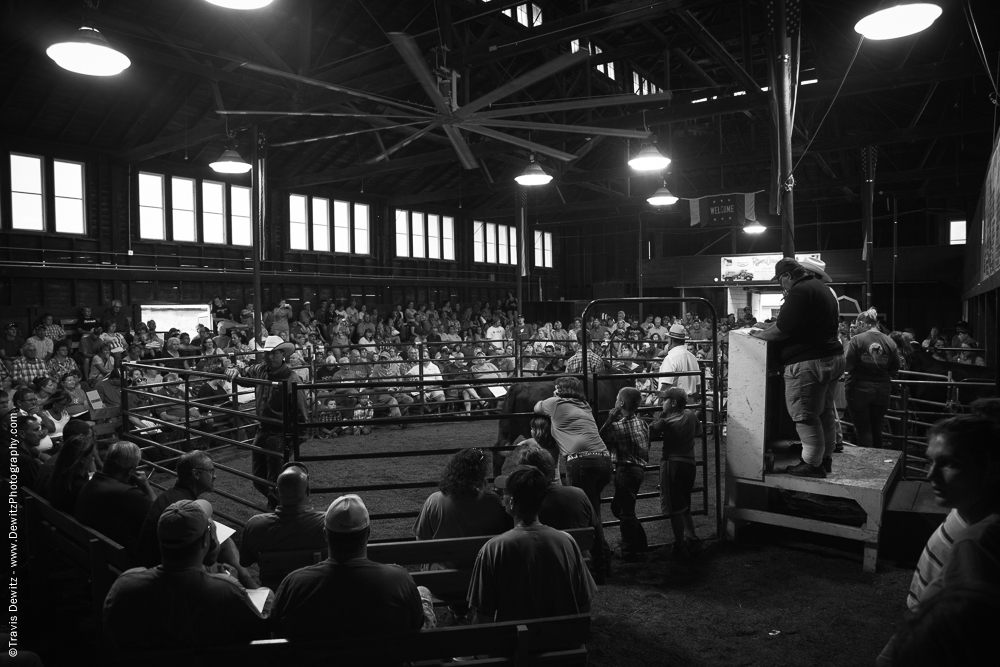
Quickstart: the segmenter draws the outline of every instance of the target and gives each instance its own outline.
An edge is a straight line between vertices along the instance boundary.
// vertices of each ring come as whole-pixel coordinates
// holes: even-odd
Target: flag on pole
[[[755,193],[738,193],[732,194],[713,195],[689,200],[691,220],[691,226],[714,227],[723,227],[742,226],[748,220],[756,220],[755,207]]]

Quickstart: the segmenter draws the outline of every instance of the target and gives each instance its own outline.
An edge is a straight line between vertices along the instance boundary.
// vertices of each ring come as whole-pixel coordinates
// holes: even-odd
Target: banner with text
[[[724,227],[741,226],[748,220],[756,220],[755,207],[755,193],[737,193],[708,196],[689,200],[691,222],[691,226],[714,227]]]

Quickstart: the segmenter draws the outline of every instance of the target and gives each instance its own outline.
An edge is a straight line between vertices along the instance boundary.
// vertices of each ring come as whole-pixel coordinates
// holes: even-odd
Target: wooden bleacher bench
[[[47,553],[42,545],[47,543],[52,551],[63,555],[72,565],[90,580],[95,618],[101,619],[104,601],[111,586],[117,577],[130,567],[128,556],[124,547],[98,532],[80,523],[70,516],[54,508],[48,501],[29,489],[22,488],[24,507],[30,532],[37,540],[33,554]]]
[[[472,573],[472,564],[483,545],[495,536],[470,537],[420,541],[413,540],[386,542],[369,542],[368,547],[368,558],[376,562],[409,566],[433,563],[468,563],[465,567],[414,572],[410,572],[418,586],[425,586],[433,593],[436,602],[463,601],[467,595]],[[317,563],[327,558],[327,549],[319,550],[277,551],[261,552],[259,558],[261,584],[274,589],[287,574],[297,569]],[[572,536],[583,551],[587,551],[593,546],[594,528],[578,528],[565,531]]]
[[[243,667],[272,667],[276,665],[294,665],[298,667],[326,667],[332,665],[387,665],[418,664],[422,666],[442,665],[459,656],[482,656],[465,661],[459,664],[532,666],[537,665],[585,665],[587,661],[586,643],[591,621],[589,613],[567,616],[431,629],[400,637],[341,638],[319,642],[306,642],[283,640],[259,640],[246,645],[176,650],[122,653],[111,657],[113,664],[148,667],[186,665],[213,666],[231,664]],[[331,628],[331,635],[336,635],[336,628]]]

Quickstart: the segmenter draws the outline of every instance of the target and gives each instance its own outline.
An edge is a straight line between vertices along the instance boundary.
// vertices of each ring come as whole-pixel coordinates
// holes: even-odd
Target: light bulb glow
[[[548,184],[554,178],[545,172],[538,164],[532,161],[521,175],[515,177],[515,181],[521,185],[526,186],[535,186]]]
[[[224,152],[217,161],[210,163],[210,167],[215,171],[219,173],[234,174],[241,174],[249,172],[253,166],[243,161],[238,152],[231,148],[224,151]]]
[[[72,39],[50,45],[46,51],[47,55],[62,68],[75,73],[93,76],[115,76],[130,66],[131,62],[128,57],[112,48],[100,32],[95,29],[84,26],[79,29]]]
[[[876,12],[864,18],[855,25],[855,31],[862,35],[867,39],[876,40],[884,40],[893,39],[910,35],[920,32],[931,26],[936,19],[941,15],[942,9],[937,5],[929,3],[902,4]]]
[[[660,187],[646,200],[650,205],[657,206],[668,206],[677,202],[678,198],[671,193],[666,187]]]
[[[655,146],[646,144],[642,147],[637,155],[629,161],[629,165],[634,169],[638,171],[658,171],[667,167],[671,160],[660,153]]]
[[[252,10],[261,8],[271,4],[272,0],[205,0],[211,4],[229,9],[242,10]]]
[[[760,222],[755,220],[751,220],[746,223],[743,228],[745,233],[754,235],[763,233],[767,229]]]

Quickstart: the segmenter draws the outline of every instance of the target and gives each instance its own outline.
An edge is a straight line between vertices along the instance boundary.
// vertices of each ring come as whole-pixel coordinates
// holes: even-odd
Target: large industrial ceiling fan
[[[397,127],[422,125],[396,144],[389,146],[367,163],[377,162],[436,129],[443,131],[453,147],[464,169],[476,169],[478,164],[462,132],[478,134],[559,160],[570,161],[576,159],[576,155],[496,129],[559,132],[644,139],[651,135],[648,130],[634,130],[544,122],[509,120],[513,116],[617,105],[648,104],[671,99],[670,92],[647,96],[621,95],[535,104],[508,108],[484,110],[496,102],[588,59],[590,54],[585,51],[564,54],[461,106],[457,104],[455,78],[446,71],[440,76],[432,72],[414,39],[405,33],[389,33],[389,39],[433,104],[433,110],[424,107],[245,62],[242,67],[380,103],[392,110],[385,113],[374,114],[358,113],[356,109],[348,113],[257,111],[218,111],[223,115],[267,115],[351,117],[370,120],[378,119],[382,126],[369,130],[359,130],[288,141],[271,145],[277,147],[337,138],[365,132]]]

